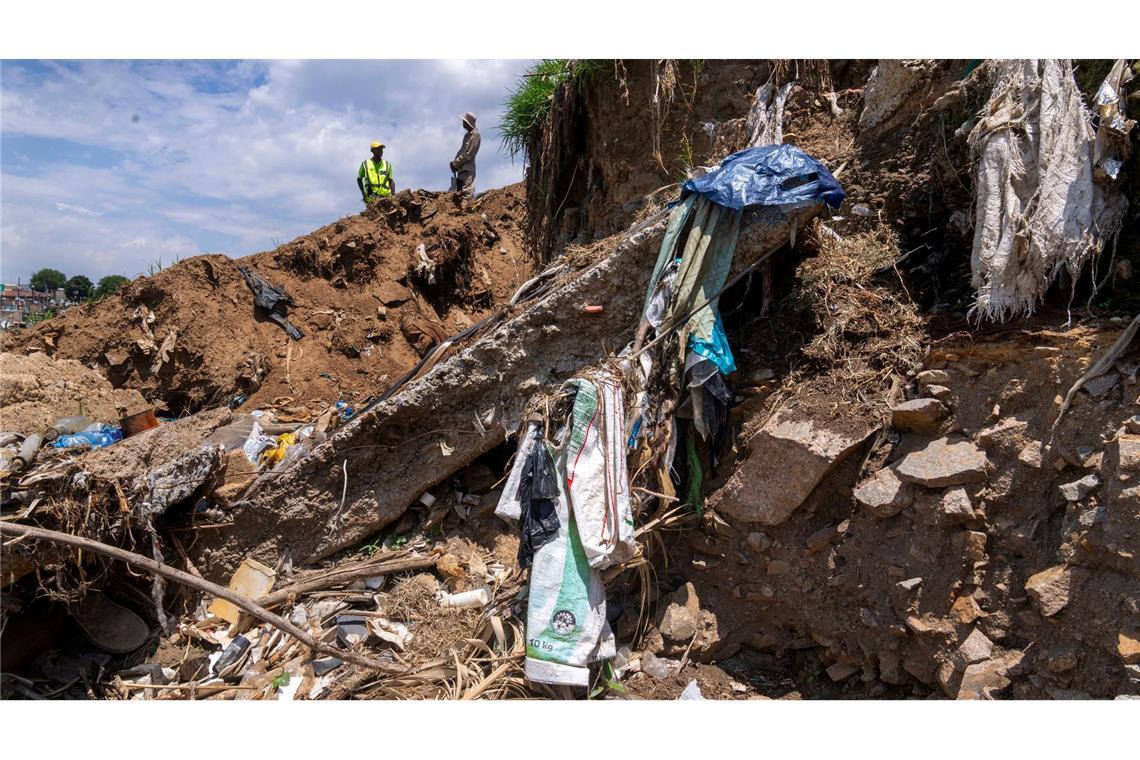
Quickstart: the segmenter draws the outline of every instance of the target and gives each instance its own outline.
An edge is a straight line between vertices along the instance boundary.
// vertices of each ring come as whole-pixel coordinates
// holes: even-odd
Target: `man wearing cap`
[[[371,147],[372,157],[362,162],[358,171],[357,183],[365,203],[370,204],[380,198],[388,196],[394,193],[395,189],[390,162],[382,159],[384,144],[380,142],[372,142]]]
[[[462,115],[462,122],[466,132],[459,150],[455,158],[450,164],[451,169],[456,175],[456,190],[466,195],[471,195],[476,171],[475,158],[481,143],[480,133],[476,128],[476,116],[469,112]]]

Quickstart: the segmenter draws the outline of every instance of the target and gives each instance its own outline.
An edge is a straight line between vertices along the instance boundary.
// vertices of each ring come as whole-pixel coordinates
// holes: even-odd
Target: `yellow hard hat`
[[[370,147],[373,149],[386,147],[384,143],[377,141],[373,142],[372,142]]]

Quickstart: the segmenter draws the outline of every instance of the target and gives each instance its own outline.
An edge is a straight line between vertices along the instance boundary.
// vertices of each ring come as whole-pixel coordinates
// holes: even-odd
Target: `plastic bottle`
[[[101,423],[97,423],[80,432],[69,435],[64,435],[55,440],[52,445],[56,448],[68,448],[76,446],[86,445],[92,448],[102,448],[123,439],[121,428]]]
[[[90,417],[83,415],[66,416],[59,419],[45,431],[43,437],[45,443],[53,441],[63,435],[74,434],[82,431],[92,425],[95,421]]]
[[[39,434],[34,434],[26,437],[23,442],[19,451],[11,462],[10,467],[13,472],[21,472],[27,470],[34,463],[37,453],[43,442],[43,436]]]
[[[483,607],[489,604],[491,600],[490,594],[486,588],[479,588],[456,594],[449,594],[443,597],[441,601],[442,606],[463,609]]]

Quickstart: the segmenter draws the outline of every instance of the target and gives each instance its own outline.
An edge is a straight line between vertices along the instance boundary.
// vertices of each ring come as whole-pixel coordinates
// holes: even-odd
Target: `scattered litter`
[[[455,594],[443,594],[441,600],[442,606],[463,609],[467,609],[483,607],[489,604],[492,599],[488,590],[484,588],[479,588],[473,590]]]
[[[251,558],[246,558],[232,576],[228,588],[243,597],[255,601],[269,592],[275,583],[276,573],[273,569]],[[243,612],[229,601],[217,598],[208,608],[208,612],[236,626]]]
[[[51,444],[55,448],[67,448],[79,446],[88,446],[92,448],[100,448],[111,445],[123,439],[123,434],[120,428],[104,423],[97,423],[78,433],[60,436]]]
[[[304,335],[303,331],[291,324],[287,318],[288,307],[294,305],[292,298],[282,289],[275,286],[249,268],[239,266],[239,271],[249,288],[255,296],[255,306],[265,311],[268,318],[279,324],[293,341],[300,340]]]
[[[694,679],[689,681],[686,687],[678,698],[678,700],[704,700],[704,699],[697,681]]]

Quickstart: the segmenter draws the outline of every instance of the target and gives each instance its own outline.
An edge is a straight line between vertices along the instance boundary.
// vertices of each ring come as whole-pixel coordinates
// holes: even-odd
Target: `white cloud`
[[[445,189],[451,175],[447,165],[463,136],[458,114],[470,110],[478,115],[483,136],[477,190],[521,180],[523,164],[499,153],[497,123],[502,101],[525,67],[526,61],[377,61],[145,62],[90,61],[25,65],[4,64],[0,95],[2,134],[67,141],[102,150],[115,158],[89,166],[23,150],[18,174],[4,166],[0,191],[4,277],[27,275],[44,265],[96,277],[114,273],[136,274],[153,261],[218,249],[235,256],[263,250],[362,208],[355,182],[356,170],[373,138],[384,139],[398,188]]]

